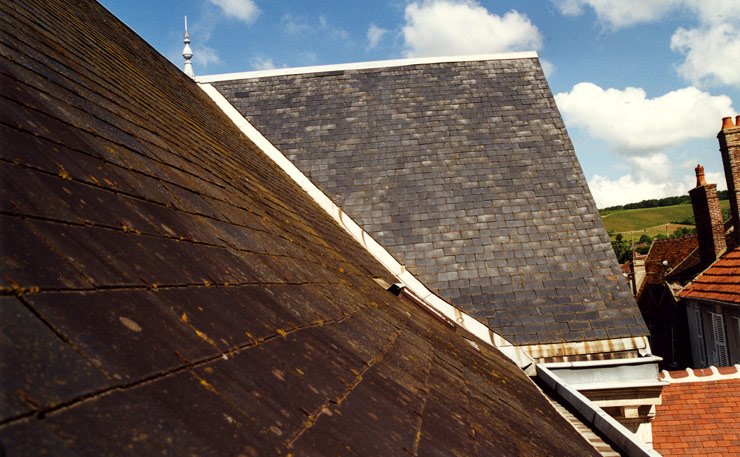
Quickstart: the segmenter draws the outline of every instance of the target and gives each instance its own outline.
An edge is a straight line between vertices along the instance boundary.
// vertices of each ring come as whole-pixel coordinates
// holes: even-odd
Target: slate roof
[[[635,301],[622,276],[588,187],[536,55],[528,54],[484,60],[451,60],[434,63],[395,62],[314,69],[308,72],[283,70],[261,73],[200,78],[213,85],[262,133],[407,268],[444,299],[470,313],[515,344],[542,344],[648,335]]]
[[[706,270],[697,277],[683,289],[679,292],[678,296],[687,299],[702,299],[719,301],[737,304],[740,304],[740,247],[726,253],[713,263],[711,267]]]
[[[694,370],[700,376],[696,382],[687,382],[673,383],[663,388],[662,404],[657,406],[656,416],[652,423],[653,441],[654,448],[664,456],[687,456],[694,455],[706,457],[721,457],[740,454],[740,379],[719,379],[711,381],[702,381],[700,377],[711,374],[702,372],[707,370]],[[729,374],[736,371],[737,367],[722,367],[721,370]],[[676,372],[671,372],[675,378]]]
[[[372,277],[393,278],[239,132],[193,82],[94,1],[20,0],[0,3],[0,177],[0,336],[0,455],[14,456],[297,455],[597,455],[553,408],[522,371],[495,349],[469,344],[463,330],[454,331],[379,287]]]

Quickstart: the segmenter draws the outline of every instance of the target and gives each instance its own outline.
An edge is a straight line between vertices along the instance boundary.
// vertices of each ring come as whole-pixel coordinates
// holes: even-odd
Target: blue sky
[[[545,0],[495,1],[473,0],[300,1],[294,0],[104,0],[100,2],[176,65],[182,67],[183,16],[188,16],[195,75],[403,58],[537,50],[598,207],[686,193],[695,181],[693,169],[698,162],[705,166],[709,182],[716,182],[721,190],[726,188],[716,138],[723,117],[739,114],[735,107],[740,107],[740,15],[736,14],[735,0]]]

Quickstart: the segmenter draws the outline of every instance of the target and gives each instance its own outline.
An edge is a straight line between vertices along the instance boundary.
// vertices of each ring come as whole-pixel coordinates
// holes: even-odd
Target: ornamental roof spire
[[[192,78],[196,77],[195,76],[192,66],[191,59],[193,55],[192,51],[190,47],[190,41],[189,34],[187,26],[187,16],[185,16],[185,21],[184,46],[182,54],[185,59],[184,69],[184,73]]]

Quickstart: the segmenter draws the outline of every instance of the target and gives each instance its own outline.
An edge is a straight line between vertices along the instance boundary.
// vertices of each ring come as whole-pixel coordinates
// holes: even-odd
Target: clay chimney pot
[[[705,178],[704,167],[699,164],[698,164],[695,170],[697,180],[696,183],[696,187],[706,186],[706,182]]]
[[[735,124],[736,126],[740,127],[740,115],[737,115],[735,119]]]
[[[732,120],[732,117],[725,117],[723,118],[722,119],[722,128],[723,130],[729,128],[731,128],[735,126]]]

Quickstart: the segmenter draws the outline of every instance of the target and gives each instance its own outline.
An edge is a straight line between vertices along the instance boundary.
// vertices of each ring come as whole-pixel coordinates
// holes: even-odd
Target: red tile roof
[[[663,275],[669,272],[674,272],[677,267],[686,267],[682,265],[692,252],[696,250],[698,246],[698,239],[696,234],[684,235],[686,236],[656,240],[651,247],[646,260],[646,265],[647,281],[654,284],[658,284],[663,282]],[[668,262],[668,268],[662,265],[663,260]]]
[[[740,455],[740,378],[711,381],[675,382],[663,388],[663,403],[657,406],[656,416],[652,424],[654,449],[666,457],[698,455],[709,457]]]
[[[683,298],[708,299],[740,304],[740,247],[725,254],[719,259],[708,269],[681,291],[678,295]]]
[[[644,289],[647,284],[663,284],[665,276],[678,270],[684,270],[687,266],[686,260],[692,252],[697,250],[698,244],[696,233],[679,237],[660,239],[654,241],[645,259],[645,267],[646,277],[640,290],[637,295],[639,298],[642,294]],[[663,261],[668,261],[668,267],[662,264]]]

